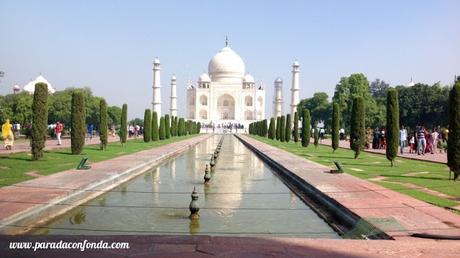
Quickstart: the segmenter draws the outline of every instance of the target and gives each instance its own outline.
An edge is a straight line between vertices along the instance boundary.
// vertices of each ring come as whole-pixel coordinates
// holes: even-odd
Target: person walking
[[[57,121],[55,129],[55,133],[57,138],[57,145],[61,145],[62,144],[61,140],[61,136],[64,126],[60,121]]]
[[[425,130],[423,126],[419,126],[417,132],[416,136],[417,138],[417,154],[420,155],[425,155],[426,142],[425,135]]]
[[[87,134],[90,141],[92,140],[94,128],[94,126],[92,123],[88,125],[87,128]]]
[[[400,153],[403,154],[405,145],[406,145],[407,137],[407,132],[405,128],[403,127],[405,126],[401,126],[400,133],[399,132],[400,144]]]
[[[11,124],[9,119],[6,119],[5,123],[2,126],[2,137],[4,142],[4,146],[7,150],[11,150],[14,144],[14,135],[12,129],[12,124]]]

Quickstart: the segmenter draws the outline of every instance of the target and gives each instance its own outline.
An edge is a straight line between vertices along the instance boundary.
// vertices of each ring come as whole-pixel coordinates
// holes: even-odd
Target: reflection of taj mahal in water
[[[204,73],[200,75],[195,85],[191,83],[187,84],[186,117],[188,119],[198,121],[205,125],[217,125],[240,124],[246,127],[249,123],[267,118],[265,110],[266,105],[265,88],[261,85],[257,85],[253,76],[246,72],[245,62],[242,59],[226,42],[226,46],[219,51],[210,61],[208,65],[208,73]],[[161,117],[160,68],[160,62],[157,57],[154,62],[153,105],[153,109]],[[290,112],[292,117],[296,111],[296,107],[299,102],[299,63],[295,61],[292,67],[292,79]],[[275,117],[283,115],[283,108],[282,79],[278,77],[275,81],[275,90],[273,100],[273,114],[268,115]],[[176,78],[174,75],[171,80],[170,115],[177,116]]]

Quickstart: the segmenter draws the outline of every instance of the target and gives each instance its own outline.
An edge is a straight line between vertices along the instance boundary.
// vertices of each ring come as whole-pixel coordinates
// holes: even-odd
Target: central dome
[[[243,61],[239,55],[228,46],[226,46],[219,51],[210,61],[208,67],[208,71],[213,81],[228,82],[236,82],[241,83],[243,79],[245,72],[245,65]]]

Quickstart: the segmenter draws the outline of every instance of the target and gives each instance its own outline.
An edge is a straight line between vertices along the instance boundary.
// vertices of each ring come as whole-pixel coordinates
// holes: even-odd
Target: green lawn
[[[106,151],[101,151],[98,144],[85,146],[82,155],[71,155],[70,148],[61,149],[46,151],[42,160],[36,161],[31,161],[31,153],[17,153],[0,156],[0,187],[16,183],[34,178],[25,173],[34,172],[43,175],[48,175],[70,169],[75,168],[82,157],[89,157],[89,162],[96,162],[106,160],[120,156],[160,146],[174,142],[194,137],[195,135],[187,136],[175,137],[166,140],[146,143],[143,142],[142,138],[135,140],[130,140],[122,146],[120,142],[110,142]]]
[[[305,158],[327,166],[334,167],[333,161],[336,160],[341,162],[346,173],[364,179],[369,179],[381,176],[386,178],[382,181],[372,181],[387,188],[412,196],[423,201],[443,207],[451,207],[459,205],[459,202],[441,197],[422,191],[398,183],[408,183],[416,185],[416,187],[424,187],[453,197],[460,201],[460,182],[455,182],[449,179],[449,171],[447,165],[401,158],[397,158],[395,166],[391,167],[389,162],[384,155],[362,152],[358,159],[354,159],[354,153],[350,150],[340,148],[333,153],[332,148],[324,145],[319,145],[316,149],[312,143],[307,148],[301,147],[300,142],[296,144],[292,141],[287,143],[256,136],[251,136],[255,139],[290,152]],[[409,173],[416,173],[418,174],[406,175]]]

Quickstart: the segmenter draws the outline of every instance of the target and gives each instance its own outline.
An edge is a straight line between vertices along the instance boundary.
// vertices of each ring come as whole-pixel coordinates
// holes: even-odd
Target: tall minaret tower
[[[176,86],[176,77],[173,75],[171,78],[171,94],[170,111],[170,115],[176,117],[177,115],[177,103]]]
[[[295,112],[297,111],[297,104],[299,103],[300,99],[299,93],[300,89],[299,82],[299,63],[297,60],[293,63],[292,68],[292,78],[291,97],[291,117],[293,117]]]
[[[283,100],[282,95],[282,88],[283,82],[281,78],[279,76],[275,81],[274,83],[275,87],[275,91],[273,105],[274,110],[273,113],[274,118],[276,119],[277,117],[282,115]]]
[[[158,118],[162,117],[161,116],[161,92],[160,71],[160,60],[157,58],[155,58],[153,64],[154,65],[153,70],[153,99],[152,103],[153,111],[158,113],[157,114]]]

